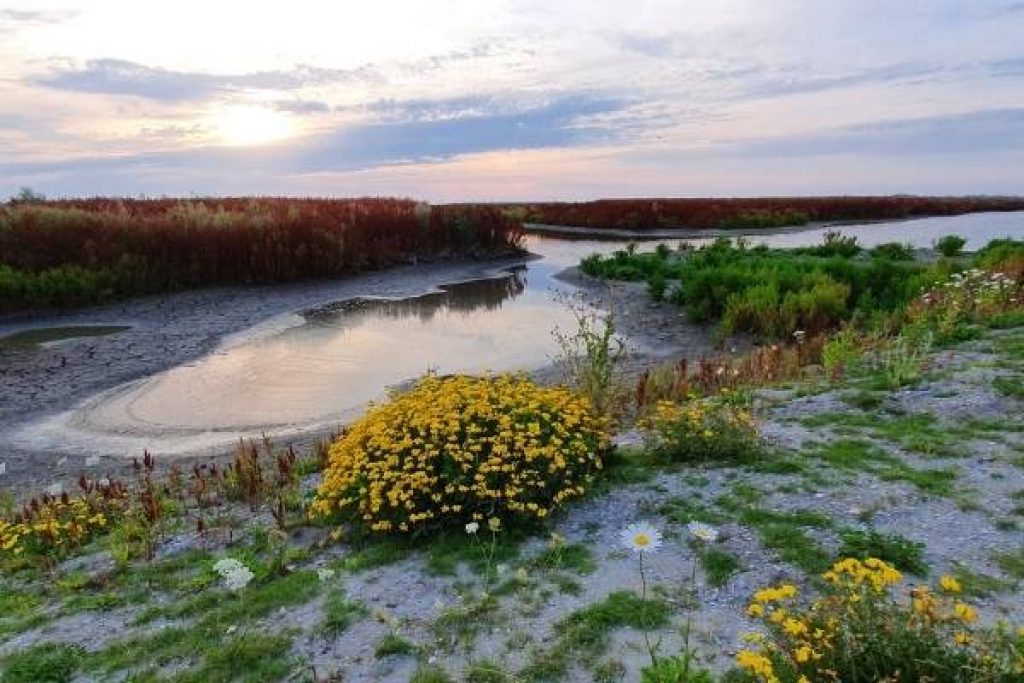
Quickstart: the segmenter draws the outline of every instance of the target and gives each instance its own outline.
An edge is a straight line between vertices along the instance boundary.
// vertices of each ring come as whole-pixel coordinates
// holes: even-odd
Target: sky
[[[1017,0],[700,0],[372,0],[261,2],[0,0],[0,199],[27,187],[49,196],[225,195],[408,196],[431,201],[581,200],[603,197],[864,194],[1024,194],[1024,2]]]

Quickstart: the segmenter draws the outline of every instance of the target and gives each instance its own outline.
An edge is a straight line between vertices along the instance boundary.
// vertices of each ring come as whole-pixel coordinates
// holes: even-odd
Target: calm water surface
[[[560,299],[574,288],[554,279],[555,274],[591,253],[621,249],[624,243],[529,237],[528,248],[542,257],[499,278],[444,286],[437,292],[402,301],[360,300],[308,317],[297,326],[226,344],[203,359],[100,394],[74,410],[25,429],[21,439],[35,446],[73,447],[84,452],[133,455],[145,448],[164,454],[216,451],[242,436],[296,433],[333,425],[360,414],[368,401],[383,398],[388,387],[399,385],[432,369],[441,373],[528,370],[546,365],[557,350],[551,332],[555,327],[571,328],[572,320]],[[969,240],[968,249],[979,248],[993,238],[1011,236],[1024,240],[1024,212],[979,214],[880,224],[842,226],[843,233],[856,236],[864,247],[895,240],[928,247],[939,237],[956,232]],[[820,243],[826,227],[752,237],[752,242],[784,247]],[[666,240],[699,244],[709,240]]]

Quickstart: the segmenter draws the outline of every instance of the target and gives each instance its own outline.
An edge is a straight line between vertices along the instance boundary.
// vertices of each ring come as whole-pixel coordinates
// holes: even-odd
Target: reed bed
[[[554,225],[605,228],[651,229],[677,227],[704,229],[779,227],[817,221],[856,221],[887,220],[928,216],[945,216],[984,211],[1001,211],[1024,210],[1024,197],[934,197],[900,196],[874,197],[841,196],[836,197],[706,198],[646,199],[610,199],[573,203],[535,203],[514,205],[526,221]]]
[[[522,226],[501,207],[481,205],[433,206],[407,199],[379,198],[341,199],[243,198],[205,199],[95,199],[13,202],[0,207],[0,312],[92,304],[133,295],[207,286],[277,282],[337,277],[423,259],[504,254],[520,249]]]

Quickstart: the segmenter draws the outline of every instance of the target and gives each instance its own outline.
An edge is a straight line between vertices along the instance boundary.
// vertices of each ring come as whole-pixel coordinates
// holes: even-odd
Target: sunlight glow
[[[234,146],[252,146],[270,143],[291,137],[296,134],[296,126],[290,115],[259,106],[232,106],[217,110],[212,117],[212,124],[218,136],[224,143]]]

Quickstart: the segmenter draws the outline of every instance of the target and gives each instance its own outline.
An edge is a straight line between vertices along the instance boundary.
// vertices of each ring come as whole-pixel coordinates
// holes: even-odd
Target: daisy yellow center
[[[645,547],[649,546],[651,542],[649,536],[645,533],[640,532],[634,536],[634,542],[636,546],[641,547]]]

